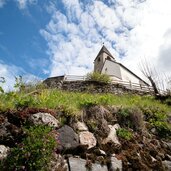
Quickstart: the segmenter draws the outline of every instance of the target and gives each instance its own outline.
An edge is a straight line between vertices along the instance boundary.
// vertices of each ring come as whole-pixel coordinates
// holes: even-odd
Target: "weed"
[[[80,103],[80,107],[89,107],[97,105],[98,103],[96,100],[92,99],[83,99]]]
[[[143,120],[143,116],[142,112],[139,108],[135,107],[125,107],[127,108],[122,108],[118,111],[117,116],[119,122],[122,126],[131,128],[136,131],[142,131],[142,130],[144,126]]]
[[[171,139],[171,127],[167,122],[161,121],[154,121],[150,123],[152,124],[151,125],[155,127],[157,131],[159,137],[160,136],[162,138],[164,138]]]
[[[6,82],[4,77],[0,77],[0,83],[3,84]],[[4,93],[4,90],[0,84],[0,93]]]
[[[128,140],[132,139],[133,136],[131,132],[124,128],[119,128],[118,130],[117,128],[116,134],[117,132],[118,137],[122,138],[126,140]]]

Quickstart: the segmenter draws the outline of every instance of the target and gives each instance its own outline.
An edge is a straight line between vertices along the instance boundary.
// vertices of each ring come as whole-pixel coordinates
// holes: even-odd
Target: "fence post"
[[[132,89],[132,85],[131,81],[129,81],[130,85],[130,89]]]
[[[67,75],[65,73],[64,75],[64,81],[68,80],[67,79]]]

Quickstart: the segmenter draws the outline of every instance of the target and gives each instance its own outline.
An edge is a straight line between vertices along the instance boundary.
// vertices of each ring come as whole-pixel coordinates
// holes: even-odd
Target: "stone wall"
[[[104,93],[121,94],[127,93],[143,95],[147,94],[151,94],[152,93],[140,91],[131,89],[129,89],[120,84],[107,84],[94,81],[65,81],[61,79],[63,78],[57,79],[59,80],[52,78],[54,79],[48,79],[43,82],[47,85],[47,86],[51,88],[55,88],[68,91],[81,92],[98,93]]]

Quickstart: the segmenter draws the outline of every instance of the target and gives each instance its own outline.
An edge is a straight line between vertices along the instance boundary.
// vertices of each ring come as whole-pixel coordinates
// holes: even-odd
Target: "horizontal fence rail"
[[[153,93],[151,92],[155,92],[154,91],[152,86],[147,86],[149,85],[135,83],[128,81],[116,80],[112,79],[112,84],[115,84],[120,85],[126,88],[126,89],[139,91]],[[64,81],[84,81],[86,80],[86,76],[70,75],[64,75]],[[160,91],[161,94],[165,94],[165,91],[161,90]]]
[[[65,75],[64,77],[64,81],[84,81],[86,78],[86,76],[82,76],[72,75]]]

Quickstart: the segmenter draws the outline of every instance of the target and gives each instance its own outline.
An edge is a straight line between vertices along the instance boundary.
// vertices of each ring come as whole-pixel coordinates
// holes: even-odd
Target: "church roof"
[[[114,58],[107,48],[103,45],[101,49],[95,59],[96,61],[96,59],[100,54],[104,52],[107,53],[110,57],[114,59]]]

